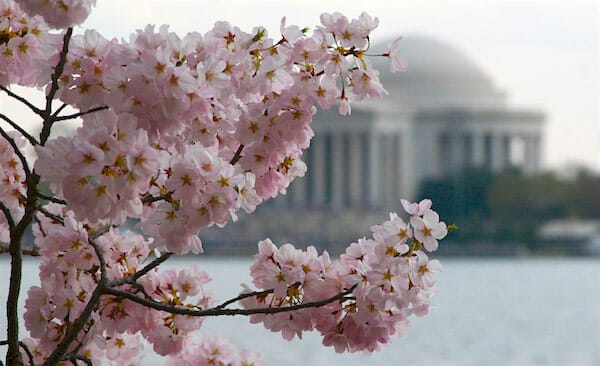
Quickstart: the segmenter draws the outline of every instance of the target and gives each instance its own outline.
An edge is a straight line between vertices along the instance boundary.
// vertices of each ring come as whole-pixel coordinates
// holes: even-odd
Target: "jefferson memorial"
[[[340,116],[335,107],[327,111],[318,111],[312,126],[316,134],[304,158],[309,168],[305,177],[296,179],[289,188],[286,196],[278,197],[278,205],[335,209],[352,207],[377,208],[397,207],[399,198],[415,199],[420,183],[426,179],[450,177],[468,168],[481,167],[498,173],[507,168],[518,168],[525,173],[534,173],[540,169],[544,115],[538,111],[511,108],[507,103],[506,92],[498,89],[477,65],[460,51],[438,40],[417,36],[408,36],[401,41],[400,56],[409,63],[406,72],[391,74],[388,63],[380,62],[376,63],[380,78],[389,95],[380,100],[371,100],[353,104],[351,116]]]
[[[254,214],[241,217],[237,223],[231,223],[223,230],[207,230],[200,235],[205,244],[215,243],[209,251],[225,250],[217,243],[229,243],[229,248],[237,246],[235,250],[255,252],[256,242],[268,236],[277,242],[288,241],[301,245],[309,243],[335,250],[338,243],[346,243],[368,234],[370,225],[386,219],[388,210],[401,211],[400,198],[417,199],[420,184],[427,179],[450,179],[470,168],[480,168],[495,172],[515,167],[527,174],[536,173],[540,168],[544,114],[534,110],[512,108],[508,105],[506,92],[499,89],[483,71],[461,51],[436,39],[418,36],[407,36],[401,42],[399,54],[409,65],[405,72],[391,74],[387,60],[374,59],[381,80],[389,95],[380,100],[371,100],[353,104],[351,116],[340,116],[335,108],[317,113],[312,124],[315,135],[303,158],[308,168],[306,175],[293,181],[285,194],[260,206]]]

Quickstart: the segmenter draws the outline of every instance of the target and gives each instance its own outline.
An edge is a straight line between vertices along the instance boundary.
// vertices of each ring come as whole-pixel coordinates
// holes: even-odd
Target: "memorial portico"
[[[481,69],[459,51],[443,43],[423,37],[405,37],[400,52],[408,59],[409,67],[405,73],[393,74],[385,71],[388,65],[379,65],[381,81],[391,94],[380,101],[369,101],[353,105],[352,116],[340,116],[335,109],[318,112],[312,126],[316,134],[303,158],[309,168],[305,177],[297,178],[288,189],[288,195],[278,198],[279,205],[291,205],[317,209],[368,208],[397,207],[399,198],[415,198],[419,186],[423,180],[450,177],[470,168],[482,168],[497,173],[513,167],[530,174],[540,170],[544,114],[537,111],[512,108],[506,104],[506,93],[496,87]]]

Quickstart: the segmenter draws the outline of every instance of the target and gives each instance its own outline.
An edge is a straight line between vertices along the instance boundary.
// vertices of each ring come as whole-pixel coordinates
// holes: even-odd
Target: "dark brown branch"
[[[58,116],[53,118],[54,121],[62,121],[76,118],[92,113],[99,111],[105,110],[109,108],[108,106],[100,106],[98,107],[92,108],[86,111],[76,113],[69,115],[62,116],[58,117]]]
[[[43,116],[43,110],[40,109],[36,107],[25,98],[18,95],[6,87],[2,85],[0,85],[0,90],[2,90],[5,92],[11,97],[15,99],[24,104],[36,114],[40,116]]]
[[[248,309],[232,309],[214,308],[203,310],[197,310],[164,304],[156,301],[143,299],[129,292],[108,288],[104,289],[103,293],[117,297],[127,299],[147,307],[157,310],[173,314],[199,317],[216,316],[223,316],[227,315],[232,316],[236,315],[273,314],[298,310],[308,308],[313,308],[320,307],[345,298],[345,296],[350,294],[357,287],[355,285],[333,296],[319,301],[314,301],[291,306],[281,307],[256,308]]]
[[[53,119],[57,117],[60,112],[65,109],[68,105],[69,104],[63,103],[51,116]]]
[[[228,300],[217,306],[213,309],[221,309],[225,308],[229,305],[238,301],[249,297],[258,296],[262,296],[267,295],[274,292],[274,289],[270,289],[266,290],[253,292],[243,293],[236,297]]]
[[[23,136],[34,146],[38,144],[37,140],[15,122],[7,116],[1,113],[0,114],[0,119],[2,119],[9,124]]]
[[[92,239],[96,239],[101,236],[108,232],[112,226],[110,225],[106,225],[92,232],[89,236]]]
[[[141,197],[141,200],[143,204],[148,204],[156,202],[163,200],[168,201],[171,199],[170,194],[169,192],[168,194],[156,196],[152,196],[151,194],[147,194]]]
[[[230,162],[231,165],[234,165],[241,159],[242,155],[241,156],[244,146],[245,145],[241,144],[240,145],[232,158]]]
[[[9,232],[11,232],[15,229],[16,225],[14,221],[14,219],[9,209],[4,203],[5,202],[0,201],[0,211],[2,211],[4,215],[9,226]]]
[[[57,365],[60,360],[62,360],[69,347],[89,320],[92,312],[96,310],[99,304],[102,291],[106,286],[107,282],[101,280],[101,281],[96,288],[86,306],[80,315],[72,324],[68,329],[64,337],[45,361],[42,366]]]
[[[55,203],[65,205],[67,204],[67,201],[63,199],[58,198],[53,196],[47,195],[41,192],[37,192],[37,196],[42,199],[45,200]]]
[[[109,282],[109,286],[112,287],[119,286],[125,284],[134,284],[137,280],[145,275],[153,269],[157,267],[171,257],[174,253],[166,253],[155,259],[149,263],[140,270],[133,274],[123,278]]]
[[[46,105],[42,115],[44,119],[43,125],[40,134],[40,144],[43,146],[49,137],[54,120],[52,116],[52,103],[59,87],[59,79],[64,71],[64,67],[66,63],[70,40],[74,29],[70,26],[67,30],[63,38],[63,44],[59,60],[52,75],[51,80],[50,88],[46,97]]]
[[[102,251],[100,247],[95,241],[92,237],[88,237],[88,243],[92,246],[97,257],[99,261],[100,265],[101,279],[101,283],[108,282],[107,277],[107,266],[106,261],[103,255]]]
[[[13,149],[14,153],[16,154],[20,161],[22,165],[25,172],[26,177],[25,177],[28,182],[31,178],[31,171],[25,156],[24,155],[20,150],[13,138],[2,128],[0,128],[0,134],[3,138],[7,140]]]
[[[34,366],[34,358],[32,353],[29,348],[25,343],[20,341],[19,344],[20,347],[24,350],[28,357],[30,366]],[[8,344],[8,341],[4,340],[5,341],[0,341],[0,346],[3,346]]]
[[[46,210],[45,208],[38,205],[36,207],[37,211],[41,212],[43,215],[51,219],[57,223],[63,225],[64,225],[64,219],[60,216],[52,213]]]

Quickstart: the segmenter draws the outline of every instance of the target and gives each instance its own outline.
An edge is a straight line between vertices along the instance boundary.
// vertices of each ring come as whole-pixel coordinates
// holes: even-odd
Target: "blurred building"
[[[400,54],[408,61],[408,70],[402,73],[391,74],[388,63],[377,62],[381,80],[390,94],[381,100],[371,100],[353,105],[351,116],[339,116],[336,108],[318,113],[312,125],[315,136],[304,158],[308,166],[308,175],[294,180],[287,194],[276,199],[280,206],[324,208],[360,207],[375,208],[397,207],[399,198],[415,198],[420,183],[425,179],[449,177],[471,167],[480,167],[499,172],[510,167],[516,167],[529,174],[540,170],[544,115],[536,111],[511,108],[507,103],[506,92],[497,88],[492,80],[471,60],[460,51],[445,43],[427,37],[407,37],[401,41]]]

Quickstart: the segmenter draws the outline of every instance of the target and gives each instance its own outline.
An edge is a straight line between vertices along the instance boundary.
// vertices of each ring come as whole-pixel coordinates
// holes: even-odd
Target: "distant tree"
[[[488,192],[488,201],[491,217],[499,223],[497,238],[524,242],[531,246],[535,246],[535,235],[540,225],[548,220],[566,216],[567,187],[564,181],[560,180],[554,173],[546,173],[530,176],[514,172],[498,176]]]
[[[566,194],[566,202],[568,213],[572,216],[583,218],[591,218],[600,219],[600,176],[590,171],[582,169],[578,173],[574,181],[570,183],[569,189]]]

